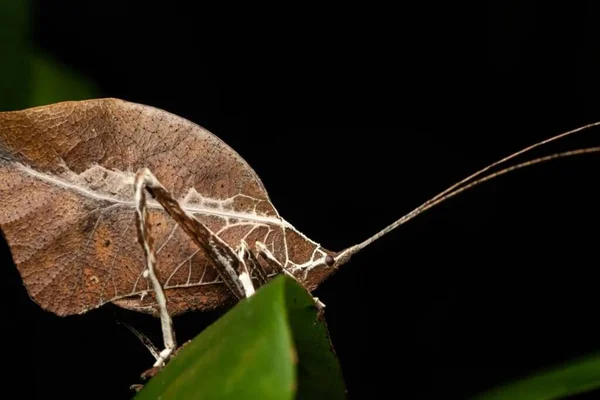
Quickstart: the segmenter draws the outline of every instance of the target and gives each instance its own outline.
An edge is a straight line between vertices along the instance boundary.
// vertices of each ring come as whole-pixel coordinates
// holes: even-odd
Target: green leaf
[[[16,110],[70,100],[80,100],[97,97],[100,92],[92,80],[88,79],[74,69],[62,64],[57,60],[37,48],[32,41],[33,14],[31,8],[31,0],[0,0],[0,56],[2,61],[0,65],[0,110],[5,111]]]
[[[65,101],[85,100],[96,97],[98,91],[92,81],[87,79],[75,70],[67,66],[62,64],[53,58],[42,52],[35,52],[32,56],[31,83],[31,90],[29,102],[30,106],[40,106]]]
[[[6,111],[25,108],[29,106],[30,76],[31,65],[30,24],[30,0],[1,0],[0,5],[0,49],[0,110]]]
[[[548,400],[561,399],[595,389],[600,388],[600,354],[594,356],[568,363],[562,366],[539,372],[523,379],[498,387],[474,397],[474,400]]]
[[[286,276],[279,276],[258,290],[253,296],[240,302],[218,320],[181,348],[177,354],[136,396],[136,400],[155,399],[262,399],[293,399],[302,398],[335,400],[345,398],[345,390],[341,372],[330,343],[325,321],[319,319],[313,299],[302,286]]]

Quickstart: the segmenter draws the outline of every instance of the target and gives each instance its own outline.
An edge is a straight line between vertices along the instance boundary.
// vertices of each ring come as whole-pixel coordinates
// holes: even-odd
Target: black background
[[[424,3],[419,7],[399,4],[385,8],[341,5],[327,9],[319,5],[271,6],[247,10],[229,3],[224,11],[169,1],[153,6],[145,2],[117,2],[37,1],[34,43],[95,81],[105,95],[160,107],[202,125],[234,148],[259,173],[278,211],[299,230],[334,251],[361,241],[456,181],[495,160],[539,140],[600,119],[600,10],[594,2],[562,2],[559,6],[511,1],[487,2],[488,10]],[[597,229],[600,221],[597,154],[549,163],[510,174],[461,195],[429,211],[364,250],[315,293],[328,305],[326,317],[351,398],[463,398],[523,374],[599,350]],[[83,316],[62,319],[43,311],[29,299],[2,241],[1,308],[3,383],[29,397],[132,398],[128,388],[152,362],[150,355],[115,318],[126,319],[159,340],[159,321],[107,306]],[[179,339],[191,338],[219,315],[191,313],[174,321]],[[535,155],[598,144],[598,128],[546,148]]]

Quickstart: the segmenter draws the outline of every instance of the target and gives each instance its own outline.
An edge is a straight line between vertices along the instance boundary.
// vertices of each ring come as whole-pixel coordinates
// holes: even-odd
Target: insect
[[[361,243],[339,251],[331,251],[297,230],[278,213],[259,177],[236,152],[211,133],[191,122],[162,110],[117,99],[108,98],[56,104],[0,114],[0,225],[29,296],[44,309],[61,316],[84,313],[108,303],[160,317],[165,349],[157,355],[155,367],[163,366],[177,348],[171,318],[187,311],[223,308],[253,294],[256,288],[278,274],[288,274],[311,292],[360,251],[386,234],[439,203],[480,183],[519,168],[556,158],[600,151],[597,147],[569,151],[532,160],[484,175],[488,171],[530,150],[597,124],[588,125],[535,144],[494,163],[453,185]],[[316,298],[316,306],[324,307]]]

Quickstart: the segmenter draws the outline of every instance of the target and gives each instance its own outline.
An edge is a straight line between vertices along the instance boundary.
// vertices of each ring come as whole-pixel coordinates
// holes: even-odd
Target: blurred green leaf
[[[498,387],[474,397],[473,400],[551,400],[560,399],[600,388],[600,354],[587,358],[578,360],[544,371],[539,372],[523,379]]]
[[[80,100],[98,97],[98,91],[94,84],[76,71],[60,63],[36,48],[32,41],[32,20],[31,2],[27,0],[1,0],[0,5],[0,64],[0,110],[5,111],[15,110],[54,103],[69,100]]]
[[[31,53],[30,42],[30,0],[1,0],[0,6],[0,110],[6,111],[25,108],[29,106],[30,70],[31,65],[30,58]]]
[[[285,276],[279,276],[260,289],[251,297],[242,301],[182,348],[163,370],[148,382],[137,396],[135,400],[156,399],[259,399],[263,400],[304,398],[333,400],[345,398],[345,390],[340,368],[330,343],[325,322],[319,319],[312,297],[296,282]]]
[[[34,54],[32,58],[31,79],[31,91],[29,101],[30,106],[36,106],[45,105],[68,100],[83,100],[96,97],[96,89],[94,85],[74,70],[64,65],[62,65],[47,55],[38,52]]]

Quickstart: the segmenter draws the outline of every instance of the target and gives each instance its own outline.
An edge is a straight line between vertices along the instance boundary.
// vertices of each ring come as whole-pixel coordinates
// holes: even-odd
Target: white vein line
[[[243,240],[245,240],[257,229],[261,227],[264,227],[264,225],[256,225],[251,229],[243,236]]]
[[[133,201],[129,202],[125,201],[109,196],[98,194],[76,184],[64,181],[50,175],[41,173],[31,168],[19,163],[15,163],[18,169],[35,178],[67,189],[76,191],[81,193],[87,197],[99,200],[128,205],[134,203]],[[133,186],[133,177],[130,182]]]
[[[174,270],[170,275],[165,283],[165,286],[168,285],[168,284],[171,279],[176,273],[182,265],[195,256],[200,250],[198,249],[188,257],[181,262]]]
[[[286,228],[285,226],[282,226],[282,232],[284,248],[285,260],[283,264],[284,266],[288,266],[287,265],[290,260],[289,259],[289,252],[287,243]],[[273,245],[275,240],[273,236]]]
[[[214,234],[218,235],[231,228],[236,227],[249,226],[253,226],[252,230],[250,232],[258,227],[265,227],[269,229],[271,227],[267,224],[252,222],[247,222],[249,221],[245,222],[239,222],[231,224],[226,225]]]
[[[269,230],[262,239],[261,242],[266,245],[267,245],[267,241],[269,237],[269,236],[273,231],[274,230],[270,229]],[[258,240],[255,241],[255,242],[256,243]]]
[[[206,273],[207,270],[209,266],[208,267],[208,262],[205,262],[204,267],[204,269],[200,279],[198,283],[198,284],[202,284],[202,282]]]
[[[191,257],[188,262],[189,265],[188,270],[188,277],[186,281],[186,284],[190,284],[191,277],[192,271],[192,266]]]
[[[135,282],[132,290],[131,293],[135,293],[137,288],[137,285],[139,281],[142,276],[145,269],[145,265],[140,272]]]
[[[177,229],[179,225],[179,224],[175,222],[175,225],[171,232],[165,241],[156,252],[157,256],[158,255],[165,245],[171,240]]]
[[[294,265],[293,269],[294,271],[298,269],[304,269],[307,275],[308,271],[315,267],[317,265],[323,264],[326,257],[327,256],[322,256],[322,257],[316,260],[312,261],[308,261],[301,264],[292,264]]]
[[[269,236],[275,231],[269,227],[269,229],[264,238],[263,239],[263,243],[267,243]]]
[[[289,259],[287,251],[288,247],[287,246],[287,240],[284,241],[285,245],[285,264],[283,264],[283,268],[286,269],[287,263]],[[273,253],[273,257],[275,257],[275,235],[272,236],[271,245],[271,253]],[[266,242],[266,237],[265,240]]]
[[[182,284],[171,286],[167,286],[165,285],[164,289],[185,288],[213,285],[220,284],[225,284],[220,278],[216,278],[215,280],[207,282],[202,282],[187,284]],[[143,289],[129,293],[116,296],[109,301],[116,301],[120,299],[127,298],[138,295],[147,294],[154,291],[151,287],[146,289]],[[141,307],[141,306],[137,308],[150,308],[153,306],[147,306]],[[269,277],[274,276],[270,275]],[[204,273],[202,277],[204,277]]]
[[[311,255],[310,260],[311,264],[315,259],[315,256],[319,249],[318,245],[317,247],[316,245]]]
[[[205,286],[218,284],[222,284],[223,282],[222,280],[216,279],[213,281],[200,283],[192,284],[180,284],[172,286],[166,287],[166,288],[170,289],[183,288],[187,288],[201,286]]]
[[[38,179],[66,189],[78,192],[87,197],[93,199],[100,201],[112,202],[112,203],[135,207],[135,202],[122,200],[111,196],[96,193],[86,188],[71,182],[67,182],[52,176],[38,172],[29,167],[19,163],[15,163],[18,169],[23,172]],[[198,213],[223,217],[228,218],[235,218],[252,221],[268,223],[278,226],[286,226],[293,228],[288,222],[283,219],[263,216],[244,212],[226,211],[220,211],[198,207],[182,206],[185,210],[192,214]],[[164,209],[156,200],[151,200],[147,202],[148,208],[159,209]],[[133,178],[131,178],[131,183],[133,186]]]

